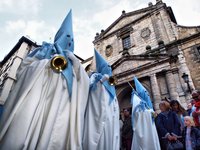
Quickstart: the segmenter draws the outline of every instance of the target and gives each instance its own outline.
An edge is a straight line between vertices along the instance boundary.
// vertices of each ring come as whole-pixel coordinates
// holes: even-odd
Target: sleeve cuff
[[[178,137],[176,134],[172,133],[171,132],[172,135]]]
[[[167,133],[166,133],[164,137],[166,138],[169,137],[167,136],[171,134]]]

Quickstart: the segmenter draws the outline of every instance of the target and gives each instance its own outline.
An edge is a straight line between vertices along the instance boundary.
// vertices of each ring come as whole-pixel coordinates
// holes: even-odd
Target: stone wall
[[[94,46],[107,61],[114,67],[113,72],[118,78],[117,90],[119,101],[122,107],[129,106],[129,102],[131,90],[128,82],[132,82],[134,76],[138,77],[142,82],[149,92],[153,101],[155,109],[158,110],[161,99],[168,98],[178,100],[186,109],[187,103],[191,98],[191,95],[188,91],[187,84],[182,80],[182,74],[186,72],[189,76],[189,84],[192,89],[200,89],[200,35],[196,36],[200,31],[200,27],[185,27],[177,25],[172,11],[160,0],[156,5],[150,6],[146,8],[127,13],[123,12],[123,14],[105,30],[103,30],[96,38],[95,36]],[[131,46],[128,50],[129,55],[125,57],[122,54],[123,50],[122,41],[123,36],[121,36],[122,32],[126,35],[130,35]],[[156,54],[152,52],[156,52],[157,55],[165,54],[165,57],[154,57],[152,60],[151,54]],[[147,50],[147,46],[151,46],[151,49]],[[158,44],[162,42],[162,46]],[[137,58],[141,57],[141,59]]]
[[[195,88],[200,90],[200,50],[197,49],[200,49],[200,36],[195,39],[193,39],[187,42],[184,42],[181,46],[182,52],[183,50],[183,55],[185,56],[185,60],[187,65],[190,72],[191,77],[194,84],[194,86]]]
[[[147,45],[150,45],[152,49],[157,48],[158,48],[158,43],[161,39],[165,44],[167,44],[176,39],[177,33],[175,29],[175,24],[171,21],[167,12],[166,13],[165,5],[164,5],[157,10],[135,22],[134,23],[134,19],[141,15],[138,14],[133,17],[125,17],[121,20],[108,31],[108,33],[105,31],[105,35],[103,35],[100,41],[95,43],[95,47],[106,60],[111,64],[112,64],[122,56],[123,47],[122,46],[122,41],[121,37],[118,36],[118,32],[119,32],[125,28],[128,23],[133,22],[133,23],[129,25],[129,27],[133,29],[130,33],[131,44],[131,48],[128,50],[129,54],[134,55],[136,55],[144,53],[147,51],[146,48]],[[106,47],[109,45],[113,46],[112,47],[112,51],[109,57],[105,55],[106,51]],[[115,34],[108,34],[112,31]]]

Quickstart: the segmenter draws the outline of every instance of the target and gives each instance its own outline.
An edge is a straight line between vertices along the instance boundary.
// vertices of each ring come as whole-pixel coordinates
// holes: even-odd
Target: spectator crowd
[[[187,109],[184,109],[178,100],[172,100],[166,99],[161,101],[159,105],[160,113],[158,113],[155,119],[155,122],[160,143],[161,149],[162,150],[200,150],[200,91],[196,91],[198,90],[192,92],[192,98],[189,102],[187,106]],[[121,141],[121,150],[131,150],[131,143],[133,135],[131,119],[131,108],[121,110],[120,119]],[[132,148],[134,147],[133,145]]]

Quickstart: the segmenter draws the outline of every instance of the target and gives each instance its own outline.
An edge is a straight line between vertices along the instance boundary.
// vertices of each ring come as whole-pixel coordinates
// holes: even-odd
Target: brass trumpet
[[[60,56],[57,56],[53,57],[50,63],[50,65],[53,71],[57,72],[58,73],[62,72],[67,66],[67,61],[64,57],[59,55]]]
[[[117,83],[117,78],[114,76],[110,76],[108,80],[109,84],[113,86],[115,86]]]

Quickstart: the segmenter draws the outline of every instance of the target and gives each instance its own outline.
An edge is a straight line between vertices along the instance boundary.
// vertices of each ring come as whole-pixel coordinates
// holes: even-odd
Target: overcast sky
[[[75,54],[76,54],[85,59],[93,55],[93,46],[92,42],[94,39],[96,32],[100,32],[102,28],[105,29],[118,18],[121,14],[122,10],[128,12],[147,7],[149,2],[156,3],[156,0],[28,0],[0,0],[0,60],[2,60],[5,56],[14,46],[22,36],[27,36],[34,41],[40,44],[44,41],[49,42],[53,42],[54,36],[61,24],[63,20],[71,8],[73,17],[74,39],[75,43]],[[196,26],[200,25],[200,0],[163,0],[167,5],[172,7],[174,13],[178,24],[188,26]]]

